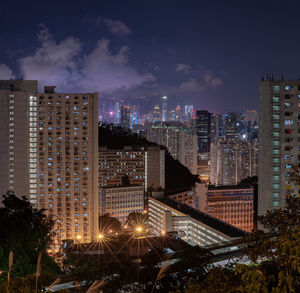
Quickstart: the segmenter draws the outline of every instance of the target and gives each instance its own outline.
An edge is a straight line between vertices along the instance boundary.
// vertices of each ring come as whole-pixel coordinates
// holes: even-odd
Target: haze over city
[[[262,74],[273,72],[279,75],[286,72],[291,79],[299,77],[297,60],[293,57],[299,50],[300,42],[297,37],[299,25],[298,17],[299,3],[295,1],[275,1],[251,2],[231,1],[230,5],[223,1],[125,1],[113,1],[109,3],[101,1],[54,1],[48,2],[32,1],[28,2],[10,1],[2,4],[1,11],[0,46],[0,77],[4,79],[11,78],[38,79],[40,86],[55,84],[58,92],[71,91],[83,92],[98,91],[101,97],[118,99],[133,98],[144,107],[143,112],[147,112],[158,101],[160,96],[167,95],[173,107],[184,99],[187,103],[213,112],[244,111],[257,108],[257,82]],[[15,16],[11,19],[12,10]],[[290,45],[284,45],[287,40]]]

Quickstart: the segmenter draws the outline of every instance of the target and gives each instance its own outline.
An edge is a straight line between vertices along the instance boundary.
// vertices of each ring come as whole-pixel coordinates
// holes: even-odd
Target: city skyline
[[[30,6],[22,2],[18,3],[19,10],[12,9],[16,1],[4,3],[1,10],[2,25],[0,31],[0,79],[20,78],[39,80],[41,86],[55,84],[58,92],[87,92],[98,91],[100,97],[106,100],[112,97],[119,99],[129,98],[134,101],[140,101],[141,107],[147,107],[147,103],[158,104],[161,96],[167,95],[171,103],[177,104],[183,99],[197,108],[219,113],[232,111],[239,112],[258,108],[256,84],[262,74],[273,71],[278,77],[282,73],[289,73],[288,79],[298,79],[297,64],[292,56],[297,53],[300,43],[293,37],[298,30],[297,13],[300,4],[290,1],[282,7],[277,0],[270,5],[268,1],[260,2],[258,11],[252,3],[241,5],[228,5],[219,0],[208,3],[172,1],[172,7],[168,1],[147,3],[114,1],[115,5],[110,5],[93,1],[73,3],[71,8],[67,2],[55,5],[55,1],[48,4],[32,1]],[[277,41],[279,34],[294,41],[293,46],[283,47]],[[12,26],[9,15],[12,10],[16,14]],[[67,8],[73,17],[66,17],[64,12]],[[272,22],[272,31],[264,24]],[[275,18],[281,18],[280,22],[273,22]]]

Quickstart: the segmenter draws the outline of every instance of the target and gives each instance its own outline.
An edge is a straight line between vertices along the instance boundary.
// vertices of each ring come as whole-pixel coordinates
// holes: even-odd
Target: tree
[[[245,247],[243,251],[245,256],[251,261],[251,265],[247,265],[242,263],[236,265],[231,268],[216,268],[209,270],[203,281],[199,283],[193,282],[188,283],[185,290],[186,293],[193,292],[197,293],[220,292],[270,292],[274,293],[285,292],[300,292],[300,197],[295,197],[289,196],[286,200],[286,209],[281,209],[273,211],[269,211],[264,215],[258,218],[264,230],[260,230],[238,242]]]
[[[131,212],[127,217],[126,221],[126,225],[133,229],[137,227],[138,226],[145,226],[147,220],[147,216],[146,215],[139,212]]]
[[[44,210],[38,210],[32,206],[28,200],[24,197],[20,198],[16,197],[11,191],[2,197],[4,198],[2,202],[4,206],[0,208],[0,256],[0,270],[7,271],[8,265],[8,260],[9,252],[13,251],[14,258],[12,271],[11,274],[12,277],[17,276],[23,277],[30,274],[34,274],[36,270],[37,258],[40,251],[45,252],[50,245],[52,240],[52,234],[53,220],[47,218],[43,211]],[[56,263],[48,255],[44,255],[43,262],[42,271],[46,271],[54,273],[58,273],[59,269]]]
[[[99,232],[104,233],[110,233],[110,231],[115,232],[120,232],[122,226],[120,221],[116,218],[109,216],[109,214],[105,214],[99,217]]]

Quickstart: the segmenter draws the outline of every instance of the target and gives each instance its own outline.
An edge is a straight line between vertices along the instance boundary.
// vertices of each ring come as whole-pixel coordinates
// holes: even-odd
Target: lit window
[[[285,86],[284,87],[285,92],[286,91],[290,91],[292,87],[293,86],[287,85]]]
[[[285,120],[285,125],[292,125],[293,124],[293,120]]]

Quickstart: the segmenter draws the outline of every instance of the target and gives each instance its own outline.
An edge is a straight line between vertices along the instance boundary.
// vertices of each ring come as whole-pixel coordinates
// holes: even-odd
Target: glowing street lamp
[[[165,236],[166,235],[166,231],[164,230],[162,230],[161,233],[162,236]]]
[[[141,233],[143,229],[142,228],[141,226],[137,226],[136,229],[137,232],[140,233]]]
[[[104,235],[102,234],[100,234],[97,236],[100,241],[104,238]]]

